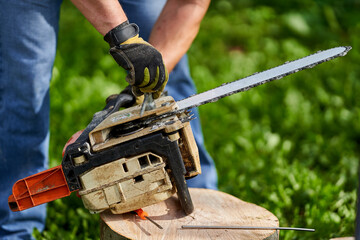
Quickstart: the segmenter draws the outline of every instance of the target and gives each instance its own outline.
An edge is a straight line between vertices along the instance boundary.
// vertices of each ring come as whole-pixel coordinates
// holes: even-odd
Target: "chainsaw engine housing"
[[[186,213],[190,213],[193,208],[190,196],[186,185],[185,178],[191,178],[201,173],[198,151],[191,129],[189,121],[191,118],[187,112],[176,113],[176,102],[169,96],[155,100],[156,109],[145,111],[144,115],[140,117],[140,106],[136,106],[113,113],[89,133],[89,146],[75,150],[63,163],[64,173],[67,178],[68,182],[79,184],[79,193],[86,208],[93,212],[99,212],[109,209],[114,213],[118,214],[138,209],[164,200],[170,197],[177,191],[179,199]],[[163,118],[153,118],[163,114]],[[174,114],[164,114],[168,112],[174,112]]]

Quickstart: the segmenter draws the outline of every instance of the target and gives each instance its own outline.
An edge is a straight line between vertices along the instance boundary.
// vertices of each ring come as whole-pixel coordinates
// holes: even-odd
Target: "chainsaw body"
[[[96,213],[109,209],[116,214],[132,211],[167,199],[177,192],[180,203],[186,214],[190,214],[194,210],[185,179],[193,177],[201,173],[198,151],[190,126],[191,117],[188,112],[176,112],[177,105],[172,97],[166,96],[153,101],[157,108],[147,111],[140,117],[140,105],[112,113],[88,133],[87,141],[77,142],[68,146],[61,166],[43,172],[18,181],[13,188],[13,194],[9,198],[9,204],[12,211],[21,210],[66,196],[77,190],[86,208],[91,212]],[[56,189],[62,190],[65,188],[69,189],[58,196],[50,195],[56,193]],[[59,176],[55,179],[61,183],[54,185],[55,172]],[[165,114],[170,111],[173,114]]]
[[[338,47],[322,51],[310,55],[220,86],[175,102],[171,97],[161,97],[155,101],[155,108],[150,110],[144,107],[144,115],[140,114],[140,106],[132,107],[119,112],[118,108],[130,106],[134,103],[134,96],[125,89],[118,95],[110,96],[104,109],[94,115],[93,119],[73,144],[67,147],[63,158],[62,165],[20,180],[13,187],[13,194],[8,198],[10,208],[14,211],[19,211],[69,195],[72,191],[79,191],[85,205],[91,212],[99,212],[109,208],[115,213],[121,213],[137,209],[164,200],[177,192],[180,203],[186,214],[193,212],[193,207],[185,179],[201,173],[198,152],[189,124],[191,117],[186,110],[208,103],[216,101],[224,97],[240,92],[246,91],[252,88],[314,66],[344,55],[352,48],[348,47]],[[144,103],[152,103],[150,93],[145,93]]]

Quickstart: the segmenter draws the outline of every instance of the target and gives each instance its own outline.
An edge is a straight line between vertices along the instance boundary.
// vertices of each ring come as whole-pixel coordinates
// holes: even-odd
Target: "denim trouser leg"
[[[59,0],[26,1],[20,0],[13,1],[5,0],[0,0],[0,139],[0,239],[30,239],[33,228],[37,228],[41,231],[44,227],[46,212],[46,205],[39,206],[22,212],[10,212],[7,202],[7,197],[11,194],[12,186],[17,180],[47,169],[49,130],[49,86],[55,54],[60,4]]]
[[[138,24],[140,28],[140,36],[147,40],[151,32],[151,30],[163,7],[166,1],[167,0],[154,0],[150,1],[146,0],[120,0],[120,2],[129,19],[129,21]],[[217,175],[214,163],[212,159],[205,149],[198,112],[196,109],[193,109],[196,119],[192,120],[191,123],[194,135],[199,151],[202,170],[202,174],[192,179],[188,180],[188,185],[193,187],[217,189]],[[168,83],[166,89],[170,95],[174,97],[175,100],[179,100],[194,94],[196,93],[195,87],[190,75],[187,57],[186,54],[176,66],[170,74]]]

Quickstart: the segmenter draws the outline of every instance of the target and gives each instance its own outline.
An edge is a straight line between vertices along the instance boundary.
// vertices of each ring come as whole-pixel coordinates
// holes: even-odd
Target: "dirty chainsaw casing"
[[[140,117],[140,106],[131,107],[114,113],[109,116],[90,132],[88,146],[80,147],[70,145],[67,150],[67,157],[63,159],[62,168],[70,190],[77,190],[86,208],[95,213],[109,209],[116,214],[132,211],[167,199],[177,192],[180,203],[186,214],[190,214],[194,209],[185,179],[193,177],[201,173],[198,151],[191,129],[189,121],[191,117],[188,112],[175,113],[155,121],[148,120],[156,116],[162,115],[167,112],[176,112],[177,106],[172,97],[168,96],[153,101],[157,108],[147,111]]]

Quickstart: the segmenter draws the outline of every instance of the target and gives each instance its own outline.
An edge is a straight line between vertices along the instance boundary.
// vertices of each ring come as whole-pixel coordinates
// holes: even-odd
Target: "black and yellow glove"
[[[104,38],[109,44],[111,48],[110,53],[118,64],[129,72],[126,78],[127,82],[133,87],[132,89],[135,96],[139,96],[144,93],[151,92],[153,93],[153,98],[158,98],[164,89],[168,79],[168,74],[163,61],[161,53],[155,49],[152,45],[142,39],[139,35],[139,29],[137,25],[126,21],[113,29],[106,34]]]

